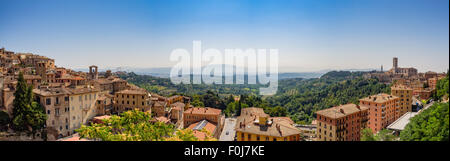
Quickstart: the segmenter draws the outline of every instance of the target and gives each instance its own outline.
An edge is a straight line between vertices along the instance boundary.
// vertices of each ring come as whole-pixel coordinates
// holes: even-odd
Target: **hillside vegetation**
[[[299,78],[286,79],[280,80],[277,94],[270,96],[261,96],[257,95],[262,85],[228,85],[182,84],[176,85],[171,83],[169,79],[129,73],[125,74],[119,76],[131,83],[146,89],[151,92],[157,93],[163,95],[181,94],[193,97],[193,105],[213,107],[222,109],[229,115],[234,115],[242,108],[255,106],[264,108],[269,113],[280,116],[285,115],[290,116],[296,123],[310,123],[315,117],[314,113],[319,110],[342,104],[351,103],[358,103],[358,99],[371,95],[383,92],[390,93],[390,89],[388,85],[383,84],[374,79],[362,79],[363,72],[333,71],[325,74],[320,78],[303,79]],[[240,105],[234,101],[230,101],[233,96],[242,98]]]

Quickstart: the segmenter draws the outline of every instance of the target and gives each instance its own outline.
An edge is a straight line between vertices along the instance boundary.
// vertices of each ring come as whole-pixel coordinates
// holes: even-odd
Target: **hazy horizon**
[[[330,0],[318,1],[310,0],[296,1],[286,0],[272,1],[268,0],[254,1],[248,0],[184,1],[170,0],[166,1],[120,0],[67,0],[63,1],[51,0],[0,0],[2,7],[0,11],[0,21],[5,25],[0,25],[0,46],[15,52],[28,52],[49,57],[55,59],[56,65],[74,69],[85,68],[90,65],[97,65],[101,69],[122,67],[145,68],[172,67],[176,62],[169,62],[169,56],[172,50],[182,47],[192,52],[192,40],[202,40],[203,49],[216,48],[222,51],[228,48],[265,48],[279,48],[279,72],[314,72],[323,70],[362,69],[379,69],[382,64],[385,71],[392,67],[392,57],[399,57],[399,67],[415,67],[421,72],[431,71],[446,72],[449,67],[449,1],[445,0],[388,0]]]

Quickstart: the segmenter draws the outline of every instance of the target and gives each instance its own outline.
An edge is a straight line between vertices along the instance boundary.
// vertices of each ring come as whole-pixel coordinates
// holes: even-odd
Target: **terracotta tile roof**
[[[265,113],[263,109],[262,108],[252,107],[247,107],[249,108],[245,108],[241,109],[241,116],[244,115],[255,115],[260,116],[269,117],[269,115]]]
[[[125,89],[127,90],[123,90],[115,93],[122,94],[141,94],[145,95],[148,94],[145,90],[141,89]]]
[[[394,85],[396,86],[392,86],[391,89],[392,90],[412,90],[412,88],[402,85]]]
[[[396,99],[399,97],[383,93],[379,93],[381,94],[374,95],[360,99],[360,100],[365,101],[379,103],[384,103],[388,101],[390,101],[394,99]]]
[[[92,80],[95,82],[96,82],[100,84],[109,84],[113,82],[109,80],[104,78],[99,78],[101,79]]]
[[[155,107],[165,107],[166,106],[166,102],[164,101],[155,101],[154,104]]]
[[[181,109],[185,107],[185,104],[180,102],[174,102],[176,103],[172,103],[170,106],[177,109]]]
[[[110,115],[104,115],[100,116],[93,117],[93,119],[95,119],[100,120],[112,118],[111,117]]]
[[[195,108],[190,108],[185,111],[184,113],[187,114],[200,114],[215,115],[219,115],[221,114],[221,110],[219,109],[217,109],[209,107],[193,107]]]
[[[206,136],[206,133],[199,131],[203,129],[204,129],[210,133],[212,135],[214,135],[214,131],[215,131],[217,126],[215,124],[211,123],[206,120],[203,120],[192,124],[188,126],[188,130],[189,129],[193,130],[194,136],[198,138],[200,140],[204,140]]]
[[[302,132],[291,124],[294,122],[289,118],[283,117],[275,117],[271,118],[268,114],[265,114],[262,108],[250,107],[252,108],[246,108],[242,109],[241,114],[237,119],[235,130],[237,131],[254,134],[260,135],[280,137],[295,135],[299,134]],[[264,125],[259,124],[259,117],[267,117],[268,122]]]
[[[43,88],[39,89],[33,89],[33,93],[38,95],[45,96],[53,96],[62,95],[71,94],[71,92],[65,88]]]
[[[169,121],[171,120],[166,117],[162,116],[159,117],[156,117],[156,120],[160,122],[167,123],[171,122]]]
[[[90,141],[90,140],[83,138],[80,139],[80,137],[78,133],[74,134],[74,135],[59,139],[56,141]]]
[[[315,113],[331,118],[339,118],[344,117],[351,114],[362,111],[361,110],[361,107],[355,104],[345,104],[347,105],[342,105],[318,111]],[[362,110],[367,109],[364,106]]]
[[[176,95],[172,96],[166,99],[170,100],[175,99],[181,96],[179,95]]]
[[[81,88],[68,88],[69,91],[73,94],[81,94],[88,93],[99,92],[99,89],[95,88],[85,87]]]

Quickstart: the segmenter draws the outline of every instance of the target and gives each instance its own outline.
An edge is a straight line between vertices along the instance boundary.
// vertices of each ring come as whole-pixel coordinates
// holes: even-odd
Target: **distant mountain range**
[[[99,68],[99,72],[105,72],[106,70],[110,70],[113,72],[121,71],[128,72],[133,72],[140,75],[148,75],[163,78],[168,78],[170,77],[170,73],[172,68],[168,67],[150,68],[125,67],[117,67],[113,68]],[[366,69],[349,69],[335,70],[329,69],[312,72],[279,72],[278,78],[280,79],[295,78],[303,78],[307,79],[312,78],[318,78],[324,74],[330,71],[372,71],[377,69],[372,69],[368,68]],[[88,68],[76,68],[78,69],[73,69],[77,71],[89,72]],[[222,65],[224,71],[227,68],[237,68],[237,67],[230,65]],[[248,73],[251,75],[253,74]]]

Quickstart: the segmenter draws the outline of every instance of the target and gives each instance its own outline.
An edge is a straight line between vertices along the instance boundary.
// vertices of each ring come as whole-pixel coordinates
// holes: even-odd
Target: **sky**
[[[204,49],[215,48],[221,51],[228,48],[242,48],[267,49],[274,48],[279,50],[279,72],[307,72],[333,69],[337,70],[348,69],[379,69],[382,64],[385,70],[392,68],[392,57],[399,57],[399,67],[415,67],[421,72],[430,71],[445,72],[449,67],[449,0],[444,0],[0,0],[0,46],[14,52],[29,52],[54,58],[56,65],[71,68],[85,68],[94,64],[102,68],[127,67],[171,67],[177,62],[171,62],[169,58],[173,49],[184,48],[191,52],[193,40],[200,40]]]

